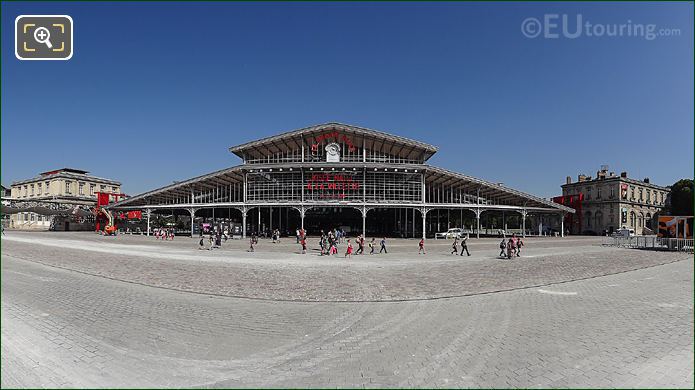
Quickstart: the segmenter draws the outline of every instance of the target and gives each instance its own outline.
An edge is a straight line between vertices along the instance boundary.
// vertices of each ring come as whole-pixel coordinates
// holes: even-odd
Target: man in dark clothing
[[[467,247],[467,239],[469,238],[467,234],[466,237],[463,238],[461,242],[461,251],[460,256],[463,256],[464,251],[466,252],[469,257],[470,255],[470,254]]]

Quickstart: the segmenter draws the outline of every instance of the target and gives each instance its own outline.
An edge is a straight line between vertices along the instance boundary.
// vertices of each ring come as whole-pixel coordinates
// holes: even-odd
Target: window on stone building
[[[636,219],[636,215],[634,211],[630,212],[630,225],[633,229],[635,227]]]
[[[643,200],[643,189],[641,188],[639,188],[639,201],[642,202]]]
[[[92,195],[92,197],[95,193],[96,185],[94,183],[90,183],[90,195]]]
[[[105,192],[106,190],[106,186],[104,185],[100,185],[100,190],[101,192]]]
[[[587,187],[586,192],[587,190],[587,195],[586,199],[591,201],[592,195],[591,187]]]
[[[117,187],[113,186],[111,187],[112,189],[112,193],[117,193],[118,191],[117,192]]]
[[[630,187],[631,193],[630,198],[631,196],[631,200],[634,200],[635,198],[635,189],[634,187]]]
[[[28,186],[26,185],[22,188],[24,188],[24,192],[23,195],[24,197],[28,196]]]
[[[79,185],[78,190],[78,194],[82,196],[83,194],[84,196],[84,183],[80,182]]]
[[[646,199],[647,203],[650,203],[651,201],[651,191],[647,190],[646,193]]]
[[[50,190],[50,183],[51,182],[47,181],[45,183],[45,193],[48,194]]]
[[[610,189],[610,193],[609,198],[612,199],[615,197],[615,187],[611,186]]]
[[[43,191],[42,190],[42,183],[37,183],[37,195],[41,195]]]
[[[65,181],[65,194],[71,194],[71,182],[69,181]]]
[[[602,189],[599,185],[597,188],[596,195],[596,199],[601,199],[602,196],[601,192]]]
[[[30,186],[30,196],[34,196],[35,194],[35,186],[36,185],[32,184]]]

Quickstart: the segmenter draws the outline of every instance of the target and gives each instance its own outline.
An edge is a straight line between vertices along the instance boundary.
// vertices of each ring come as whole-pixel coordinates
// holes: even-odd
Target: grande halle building
[[[426,237],[450,227],[463,227],[476,237],[487,233],[496,234],[501,229],[511,232],[540,234],[552,224],[563,233],[563,215],[575,212],[571,208],[497,184],[429,165],[426,161],[437,152],[437,148],[425,143],[362,127],[337,123],[328,123],[300,129],[236,146],[228,149],[242,159],[242,164],[159,188],[115,203],[110,208],[118,210],[137,209],[144,210],[149,224],[152,213],[185,215],[186,226],[198,226],[202,221],[215,223],[222,221],[241,223],[243,234],[279,229],[284,232],[293,232],[301,227],[311,234],[334,228],[343,228],[353,235],[361,233],[372,236]]]

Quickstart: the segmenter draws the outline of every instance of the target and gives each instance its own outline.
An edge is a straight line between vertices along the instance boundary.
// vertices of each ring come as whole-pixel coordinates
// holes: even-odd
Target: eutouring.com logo
[[[582,14],[573,15],[561,14],[544,14],[542,18],[528,17],[521,22],[521,32],[528,38],[535,38],[558,39],[562,38],[573,39],[584,37],[598,38],[613,37],[634,37],[652,41],[658,37],[667,37],[680,36],[680,29],[674,28],[659,28],[654,24],[633,23],[630,19],[623,23],[594,23],[584,19]]]

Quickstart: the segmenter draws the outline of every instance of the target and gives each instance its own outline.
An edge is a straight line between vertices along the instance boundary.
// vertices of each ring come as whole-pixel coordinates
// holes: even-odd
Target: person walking
[[[204,243],[204,239],[202,236],[199,241],[199,245],[198,249],[200,250],[204,250],[205,248]]]
[[[452,249],[451,254],[457,254],[458,252],[458,237],[455,237],[455,239],[452,245]]]
[[[249,247],[249,252],[254,252],[255,250],[254,245],[255,243],[254,236],[252,235],[249,241],[250,246]],[[201,242],[202,244],[202,240],[201,238]]]
[[[507,246],[504,238],[503,238],[499,245],[500,251],[500,252],[499,256],[503,258],[506,257],[505,254],[506,246]]]
[[[338,252],[337,248],[337,244],[335,236],[331,235],[329,237],[329,254],[332,255],[337,255]]]
[[[348,238],[347,242],[347,246],[345,254],[346,259],[347,258],[351,258],[352,256],[353,247],[350,240]]]
[[[426,254],[425,247],[424,248],[425,240],[426,239],[422,238],[421,239],[418,245],[419,245],[419,250],[418,254]]]
[[[508,247],[508,254],[507,252],[508,259],[511,259],[516,250],[516,245],[515,241],[513,238],[513,237],[508,240],[508,244],[507,249]]]
[[[467,233],[466,237],[463,238],[461,242],[461,251],[460,256],[463,256],[464,250],[467,254],[467,256],[470,256],[470,254],[467,247],[467,241],[469,237]]]
[[[299,244],[300,242],[300,232],[298,228],[296,231],[296,243]]]
[[[383,253],[381,252],[388,253],[386,247],[386,240],[384,236],[380,242],[380,250],[379,254]]]
[[[302,249],[302,254],[306,254],[306,239],[307,238],[303,237],[302,238],[300,241]]]
[[[517,241],[517,246],[516,244],[517,249],[516,254],[517,257],[520,257],[520,253],[522,248],[523,245],[524,247],[524,244],[521,238],[518,238]]]
[[[356,252],[355,251],[356,256],[358,254],[363,254],[364,248],[364,239],[361,235],[359,236],[358,236],[356,240],[358,245],[358,248]]]
[[[373,237],[370,242],[369,244],[370,250],[370,254],[371,256],[374,252],[376,243],[375,242],[375,238]]]

